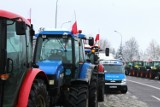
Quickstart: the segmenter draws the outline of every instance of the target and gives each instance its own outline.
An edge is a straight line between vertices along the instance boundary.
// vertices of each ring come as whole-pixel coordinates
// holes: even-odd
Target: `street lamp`
[[[57,28],[57,10],[58,0],[56,1],[56,5],[55,16],[55,28]]]
[[[71,23],[71,21],[66,21],[68,22],[65,22],[61,24],[61,28],[62,28],[64,24],[69,23]]]
[[[118,33],[121,37],[121,41],[120,48],[120,53],[122,56],[122,34],[119,32],[115,30],[114,32]]]

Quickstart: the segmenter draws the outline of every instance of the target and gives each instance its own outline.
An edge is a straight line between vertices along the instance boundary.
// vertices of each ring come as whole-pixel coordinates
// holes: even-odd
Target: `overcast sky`
[[[70,29],[75,20],[75,13],[78,27],[78,29],[81,29],[84,34],[94,36],[94,38],[98,32],[100,35],[100,39],[103,39],[109,41],[112,47],[116,49],[120,46],[121,40],[121,36],[123,45],[127,41],[133,37],[136,39],[139,45],[140,49],[145,50],[148,46],[151,40],[155,40],[159,45],[160,43],[160,0],[58,0],[57,6],[58,11],[57,20],[57,28],[62,28]],[[40,27],[51,28],[55,28],[55,18],[56,0],[0,0],[0,9],[6,10],[17,13],[29,19],[29,11],[31,7],[31,16],[32,22],[36,31],[37,32]],[[64,23],[68,21],[72,21],[69,23]],[[116,29],[119,33],[114,32]]]

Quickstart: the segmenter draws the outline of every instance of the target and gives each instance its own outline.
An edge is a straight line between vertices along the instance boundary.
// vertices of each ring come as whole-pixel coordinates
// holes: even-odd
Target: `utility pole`
[[[120,54],[122,58],[122,34],[119,32],[115,30],[114,32],[118,33],[121,37],[120,50]]]

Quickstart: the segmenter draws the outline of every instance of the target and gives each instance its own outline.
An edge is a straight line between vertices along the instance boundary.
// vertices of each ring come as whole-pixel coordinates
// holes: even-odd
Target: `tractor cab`
[[[1,10],[0,11],[0,65],[0,107],[8,105],[7,106],[11,107],[15,106],[15,104],[18,94],[24,76],[29,68],[31,68],[32,58],[33,57],[30,57],[32,53],[31,42],[31,35],[34,33],[33,29],[30,24],[29,21],[18,15],[7,11]]]
[[[49,75],[54,75],[57,73],[55,72],[50,72],[50,71],[46,66],[50,67],[51,65],[54,70],[57,66],[60,66],[62,67],[61,69],[65,69],[66,71],[65,73],[66,75],[71,74],[73,78],[74,76],[75,78],[75,73],[74,71],[78,72],[79,64],[84,63],[85,61],[85,56],[83,43],[82,39],[85,39],[85,35],[81,34],[76,35],[76,36],[71,33],[72,32],[66,31],[43,31],[38,34],[36,34],[37,38],[37,42],[35,47],[34,62],[37,65],[42,69]],[[61,66],[61,65],[63,65],[63,67]],[[46,64],[48,65],[45,65]]]

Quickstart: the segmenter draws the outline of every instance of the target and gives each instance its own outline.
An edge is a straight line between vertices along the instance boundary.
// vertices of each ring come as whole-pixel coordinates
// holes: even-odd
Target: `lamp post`
[[[64,24],[69,23],[72,21],[67,21],[61,24],[61,28],[62,28]]]
[[[120,50],[120,54],[122,58],[122,34],[119,32],[115,30],[114,32],[118,33],[121,37]]]
[[[57,13],[58,9],[57,11],[58,0],[56,1],[56,5],[55,16],[55,28],[57,28]]]

